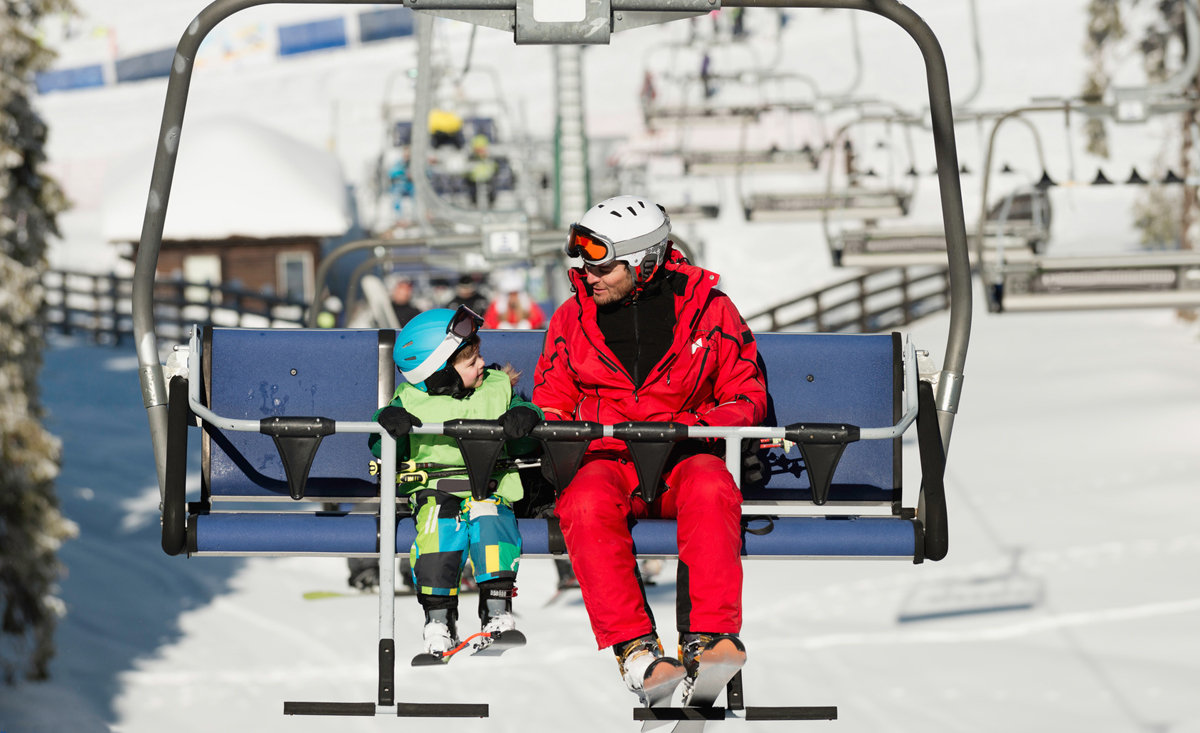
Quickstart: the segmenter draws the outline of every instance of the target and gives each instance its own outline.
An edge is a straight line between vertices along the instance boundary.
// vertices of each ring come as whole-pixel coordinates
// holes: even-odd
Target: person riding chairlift
[[[497,281],[497,296],[489,306],[484,317],[484,329],[539,329],[544,327],[546,322],[545,314],[536,301],[525,292],[526,278],[524,272],[517,270],[508,270],[501,273]]]

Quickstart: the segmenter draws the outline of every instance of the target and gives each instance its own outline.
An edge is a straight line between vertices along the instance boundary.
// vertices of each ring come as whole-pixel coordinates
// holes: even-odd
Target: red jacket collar
[[[673,248],[664,267],[668,270],[685,275],[688,280],[682,296],[676,298],[676,328],[672,345],[663,363],[686,346],[691,340],[691,330],[695,316],[709,300],[712,291],[720,282],[720,275],[690,264]],[[568,273],[575,292],[574,299],[580,311],[580,324],[584,334],[595,349],[614,364],[619,364],[619,360],[607,346],[597,323],[595,302],[587,293],[584,268],[572,268]],[[657,370],[651,374],[645,384],[649,384],[657,374]]]
[[[720,275],[688,263],[678,251],[672,248],[667,262],[664,266],[667,270],[684,274],[688,280],[683,297],[677,300],[677,315],[683,316],[686,309],[699,307],[707,301],[710,291],[720,284]],[[570,268],[569,277],[575,294],[575,298],[582,311],[594,325],[595,319],[595,305],[587,290],[584,268]]]

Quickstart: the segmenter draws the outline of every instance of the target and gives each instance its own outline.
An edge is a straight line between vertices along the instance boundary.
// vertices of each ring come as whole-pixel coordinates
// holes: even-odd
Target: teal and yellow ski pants
[[[516,578],[521,555],[521,538],[513,510],[506,500],[494,496],[482,501],[461,497],[435,490],[428,489],[415,492],[410,499],[415,518],[417,533],[410,555],[414,585],[420,594],[450,596],[457,595],[464,566],[468,557],[472,560],[475,582],[480,583],[493,580]]]

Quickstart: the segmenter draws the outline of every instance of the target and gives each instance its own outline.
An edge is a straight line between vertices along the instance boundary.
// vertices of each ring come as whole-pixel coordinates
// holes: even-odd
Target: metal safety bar
[[[939,41],[923,19],[899,0],[725,0],[726,7],[799,8],[839,8],[875,13],[901,26],[918,45],[925,63],[951,285],[950,325],[943,366],[937,382],[935,400],[943,448],[948,448],[959,401],[972,320],[972,288],[947,66]],[[133,288],[133,321],[143,401],[147,410],[161,496],[166,487],[167,419],[168,393],[154,328],[153,287],[194,63],[201,43],[216,25],[236,12],[259,5],[274,4],[276,0],[215,0],[196,16],[179,41],[170,74],[136,264]],[[470,23],[476,11],[520,14],[523,0],[409,0],[403,3],[394,1],[382,4],[404,5],[420,12],[434,3]],[[610,0],[611,11],[692,13],[713,11],[723,4],[717,0]],[[351,4],[351,0],[282,0],[287,4]]]

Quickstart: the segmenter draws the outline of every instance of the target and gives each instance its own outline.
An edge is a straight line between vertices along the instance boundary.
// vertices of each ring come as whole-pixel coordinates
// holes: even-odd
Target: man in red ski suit
[[[553,314],[535,375],[533,399],[550,420],[588,420],[610,425],[626,421],[673,421],[689,425],[744,426],[760,424],[766,413],[766,390],[752,333],[729,298],[717,289],[718,275],[688,264],[666,239],[670,223],[658,207],[638,197],[622,196],[597,205],[573,229],[568,251],[584,258],[585,267],[569,271],[575,294]],[[721,458],[723,441],[686,441],[678,443],[663,475],[664,489],[651,504],[644,500],[631,457],[623,441],[606,438],[593,441],[575,478],[559,498],[556,510],[599,648],[613,647],[627,685],[648,705],[667,697],[686,673],[695,677],[695,656],[719,638],[732,637],[744,662],[744,647],[735,639],[741,625],[741,493]],[[638,576],[629,520],[649,517],[678,519],[677,621],[683,665],[663,657]],[[676,669],[645,670],[656,662],[670,662]],[[660,238],[657,250],[643,246]]]

